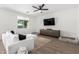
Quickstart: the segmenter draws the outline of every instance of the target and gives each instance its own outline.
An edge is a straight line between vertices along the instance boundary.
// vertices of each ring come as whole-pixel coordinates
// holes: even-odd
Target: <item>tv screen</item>
[[[44,19],[44,25],[46,26],[51,25],[55,25],[55,18],[51,18],[49,19]]]

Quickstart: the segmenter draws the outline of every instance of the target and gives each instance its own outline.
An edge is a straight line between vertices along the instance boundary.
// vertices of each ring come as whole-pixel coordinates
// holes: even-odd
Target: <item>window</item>
[[[21,16],[17,16],[18,22],[17,23],[17,27],[20,28],[27,28],[28,20],[29,19]]]

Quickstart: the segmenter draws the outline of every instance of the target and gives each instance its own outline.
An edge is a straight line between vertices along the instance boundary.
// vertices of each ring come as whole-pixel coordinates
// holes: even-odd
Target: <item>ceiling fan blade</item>
[[[38,11],[39,10],[34,10],[34,12]]]
[[[43,10],[49,10],[47,9],[40,9]]]
[[[41,7],[44,7],[45,3],[44,5],[43,3]]]
[[[31,7],[38,9],[40,9],[34,6]]]

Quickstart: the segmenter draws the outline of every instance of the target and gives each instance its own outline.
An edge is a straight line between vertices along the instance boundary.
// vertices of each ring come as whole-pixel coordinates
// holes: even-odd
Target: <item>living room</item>
[[[48,39],[56,39],[58,40],[59,38],[59,42],[54,40],[53,41],[54,41],[53,44],[56,42],[57,42],[61,45],[60,43],[62,42],[62,44],[66,43],[66,44],[70,43],[68,44],[72,46],[75,45],[77,45],[77,47],[79,47],[78,44],[79,42],[79,23],[78,18],[79,10],[78,12],[79,6],[78,4],[24,4],[23,5],[19,4],[15,5],[17,4],[9,4],[11,5],[6,4],[4,5],[0,5],[0,25],[1,23],[0,28],[0,38],[2,41],[2,34],[8,31],[14,30],[13,31],[17,34],[23,34],[21,35],[29,34],[33,34],[37,36],[38,40],[36,38],[36,41],[34,43],[37,45],[35,49],[33,49],[33,53],[40,54],[47,53],[45,54],[49,53],[49,55],[52,50],[53,52],[52,51],[52,55],[54,53],[58,54],[57,53],[61,53],[61,50],[57,50],[57,52],[54,51],[56,50],[53,50],[53,48],[52,43],[50,46],[50,44],[44,48],[42,50],[42,46],[43,46],[49,42],[51,42],[51,40]],[[40,30],[42,29],[47,30],[47,29],[54,31],[54,30],[57,31],[59,30],[60,31],[59,36],[60,37],[56,38],[50,36],[38,35],[40,34]],[[45,26],[44,23],[44,19],[51,19],[49,18],[54,18],[55,24],[53,25]],[[27,22],[27,24],[25,28],[21,27],[23,28],[17,27],[19,26],[18,21],[21,19],[26,20]],[[79,50],[76,51],[76,52],[70,51],[70,50],[71,49],[72,50],[71,48],[67,50],[71,52],[67,52],[66,50],[62,53],[79,53]],[[45,7],[46,9],[47,10],[43,11],[40,12],[40,8],[42,7],[38,8],[39,6],[43,6],[44,5],[44,9]],[[39,11],[35,12],[33,11],[37,10],[35,8],[39,9]],[[52,49],[47,48],[48,47],[51,46],[51,47],[50,48],[52,47]],[[0,53],[5,53],[4,51]],[[30,54],[32,53],[31,51]],[[34,9],[33,7],[34,5]],[[63,39],[64,38],[66,39]],[[37,47],[38,46],[40,47]],[[45,50],[47,51],[44,51]]]

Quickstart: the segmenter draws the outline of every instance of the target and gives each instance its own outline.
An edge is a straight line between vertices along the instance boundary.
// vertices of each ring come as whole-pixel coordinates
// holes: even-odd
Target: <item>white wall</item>
[[[77,19],[77,13],[78,11],[76,7],[74,8],[72,8],[60,11],[54,12],[48,14],[44,14],[39,16],[33,17],[31,16],[30,18],[29,16],[29,20],[28,27],[24,29],[18,29],[17,26],[17,21],[18,21],[16,17],[18,16],[22,16],[27,17],[27,16],[22,14],[7,10],[0,9],[0,37],[2,33],[7,31],[8,30],[13,30],[17,32],[17,33],[21,33],[24,34],[24,33],[39,32],[41,28],[42,29],[46,29],[49,28],[57,30],[61,30],[61,36],[75,37],[78,36],[79,32],[78,34],[79,30],[78,24],[79,26],[79,24],[76,23],[79,23],[78,19],[77,21],[78,17]],[[43,19],[50,18],[51,18],[54,17],[56,21],[56,25],[54,26],[44,26],[43,23]]]
[[[8,10],[4,9],[0,9],[0,38],[1,40],[1,35],[2,33],[7,31],[12,30],[16,31],[18,33],[22,33],[23,34],[32,32],[31,31],[33,26],[30,24],[32,24],[31,20],[32,22],[32,16],[31,19],[29,17],[28,27],[23,29],[18,29],[17,26],[17,20],[18,22],[17,16],[21,16],[28,17],[26,15],[15,12]]]
[[[79,39],[79,4],[78,6],[78,14],[77,12],[78,17],[76,18],[78,18],[77,25],[77,35],[78,37],[77,38]]]
[[[77,28],[77,8],[75,7],[76,8],[72,8],[60,11],[56,12],[52,13],[54,12],[48,14],[42,15],[38,17],[37,17],[35,21],[36,21],[35,26],[35,31],[39,32],[40,29],[47,29],[48,28],[57,30],[61,30],[61,36],[71,37],[75,37],[78,35],[76,34]],[[49,18],[53,18],[54,17],[56,21],[56,25],[54,26],[44,26],[43,23],[43,19]]]

